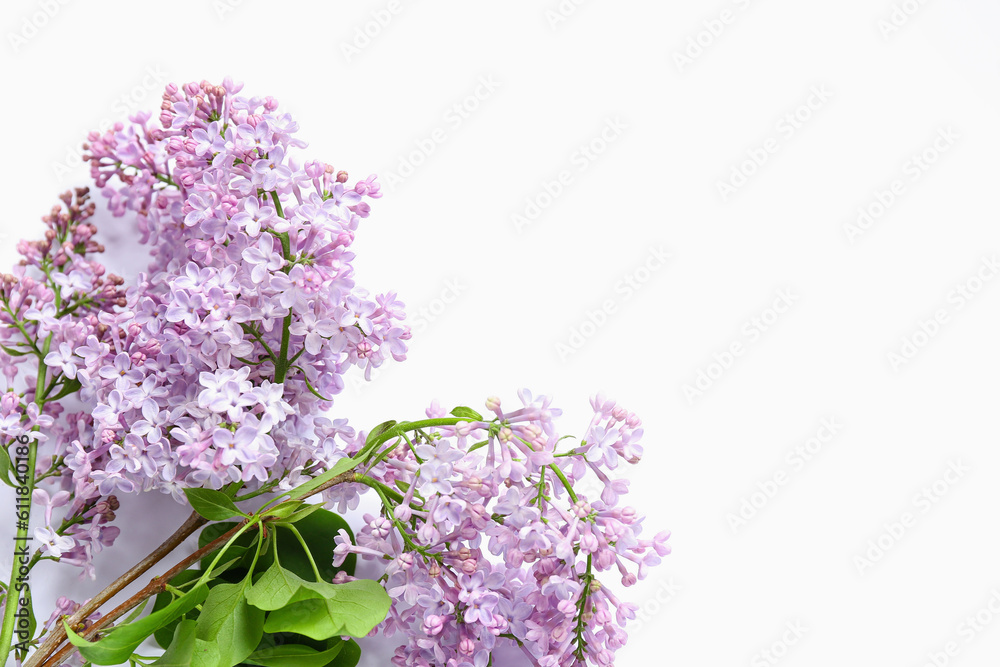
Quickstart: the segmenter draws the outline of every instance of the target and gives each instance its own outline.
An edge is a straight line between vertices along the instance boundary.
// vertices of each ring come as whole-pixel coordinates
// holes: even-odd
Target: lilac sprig
[[[157,128],[145,113],[102,134],[91,133],[88,146],[91,171],[116,216],[133,215],[154,261],[129,290],[121,309],[103,321],[111,333],[105,339],[89,339],[76,349],[83,397],[94,405],[95,435],[68,460],[80,495],[90,483],[103,495],[158,490],[181,498],[184,487],[248,487],[248,495],[275,488],[287,475],[325,470],[327,457],[343,448],[329,442],[353,434],[321,416],[344,386],[342,376],[350,367],[361,367],[367,376],[388,359],[403,360],[410,329],[402,325],[402,306],[392,293],[372,298],[354,283],[351,248],[360,220],[370,215],[368,200],[382,196],[373,176],[347,189],[348,175],[320,162],[296,163],[290,154],[306,144],[294,136],[298,125],[272,99],[237,96],[241,86],[228,80],[222,87],[205,83],[167,87]]]
[[[468,410],[469,422],[417,430],[412,438],[402,433],[371,458],[352,484],[341,484],[324,492],[329,505],[341,510],[356,506],[360,493],[373,489],[383,506],[379,515],[368,515],[354,542],[343,532],[337,539],[335,565],[352,553],[385,564],[381,580],[395,603],[380,631],[388,637],[400,632],[408,642],[397,650],[392,664],[471,667],[489,664],[495,650],[505,642],[517,646],[538,666],[562,665],[613,664],[615,651],[627,641],[624,627],[638,607],[619,599],[598,575],[617,570],[622,586],[632,586],[670,552],[667,532],[646,540],[640,537],[643,518],[635,509],[619,506],[628,485],[608,475],[621,461],[636,464],[642,455],[640,420],[603,396],[594,399],[595,415],[580,445],[560,452],[554,420],[561,413],[545,398],[521,392],[522,407],[506,414],[497,398],[486,402],[496,418],[488,421]],[[573,490],[592,473],[603,488],[602,499],[588,499]],[[432,419],[445,416],[436,405],[426,415]]]
[[[113,518],[118,501],[112,497],[102,501],[91,495],[76,496],[62,492],[51,495],[35,487],[39,482],[61,480],[65,470],[69,444],[87,430],[92,421],[90,414],[71,401],[82,385],[72,350],[81,338],[105,336],[106,330],[100,318],[124,304],[123,278],[108,273],[94,257],[105,250],[95,239],[96,229],[91,219],[96,209],[85,188],[61,195],[62,204],[42,218],[46,231],[40,240],[19,242],[16,248],[22,259],[10,274],[0,275],[0,372],[7,386],[0,398],[0,434],[3,438],[4,481],[17,489],[18,494],[44,506],[44,523],[30,535],[31,507],[20,506],[14,544],[24,546],[33,538],[40,546],[25,563],[16,557],[10,583],[24,566],[29,571],[43,558],[57,559],[87,567],[95,554],[114,543],[119,529],[107,525]],[[5,605],[1,635],[2,662],[11,644],[15,605]],[[62,522],[53,521],[53,508],[65,508]],[[31,596],[25,594],[26,607],[30,610]],[[18,458],[18,465],[13,467],[11,458]],[[13,481],[5,472],[13,469]]]
[[[321,473],[355,435],[342,421],[324,417],[350,368],[359,366],[367,377],[388,359],[404,360],[410,332],[395,292],[373,296],[355,283],[351,247],[361,220],[381,193],[374,176],[348,186],[348,174],[319,161],[298,162],[293,153],[305,146],[290,115],[278,113],[275,99],[239,97],[240,86],[227,80],[223,86],[194,83],[166,88],[157,128],[143,112],[103,133],[92,133],[86,146],[92,173],[113,214],[134,225],[151,254],[150,268],[128,284],[92,258],[105,249],[96,241],[95,206],[85,189],[63,196],[64,208],[45,217],[45,238],[17,243],[22,263],[0,281],[0,371],[7,383],[0,402],[0,432],[8,445],[19,437],[30,442],[28,496],[43,482],[50,500],[69,493],[67,501],[51,504],[35,493],[35,501],[45,507],[46,521],[35,533],[40,546],[30,565],[47,558],[78,566],[93,579],[95,556],[113,543],[118,534],[109,505],[136,492],[159,491],[186,503],[182,490],[193,487],[225,488],[246,498],[277,488],[284,480]]]
[[[611,665],[637,607],[618,598],[612,587],[633,585],[670,552],[667,532],[642,539],[643,515],[621,503],[629,484],[612,476],[618,465],[641,460],[641,422],[633,413],[599,395],[592,402],[594,415],[578,446],[561,444],[550,399],[521,392],[521,406],[506,412],[495,397],[486,402],[492,419],[464,407],[448,417],[434,404],[426,421],[402,423],[367,435],[328,414],[351,368],[370,378],[375,368],[405,358],[410,332],[395,292],[373,295],[355,283],[352,242],[381,190],[374,176],[356,182],[324,162],[299,160],[298,126],[273,98],[240,96],[241,86],[228,79],[220,86],[204,82],[166,87],[157,123],[148,112],[88,137],[87,161],[112,214],[132,224],[150,253],[149,269],[127,283],[93,259],[101,251],[87,190],[77,190],[45,219],[45,238],[16,246],[23,259],[11,274],[0,276],[0,372],[7,384],[0,398],[0,433],[7,444],[28,443],[27,471],[20,483],[43,516],[28,569],[45,559],[73,564],[93,579],[96,555],[114,544],[121,531],[112,524],[122,501],[141,492],[158,491],[186,504],[185,489],[222,489],[231,504],[275,492],[299,500],[322,489],[327,505],[341,513],[358,507],[362,493],[374,492],[382,507],[351,540],[345,530],[337,537],[336,560],[354,553],[385,565],[379,579],[395,603],[380,631],[405,637],[392,662],[400,666],[485,667],[501,645],[516,646],[537,666]],[[108,588],[83,607],[61,599],[80,629],[95,632],[116,617],[91,613],[121,589]],[[64,628],[56,623],[29,664],[61,661]],[[147,566],[164,556],[204,522],[194,513]],[[6,605],[0,647],[10,647],[15,605]],[[578,490],[582,481],[596,481],[601,497],[590,498]],[[15,537],[28,539],[27,518]]]

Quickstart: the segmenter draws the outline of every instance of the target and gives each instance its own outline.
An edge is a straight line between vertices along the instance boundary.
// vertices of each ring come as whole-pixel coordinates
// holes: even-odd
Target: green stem
[[[283,325],[281,347],[279,355],[275,360],[275,383],[284,383],[290,364],[288,357],[290,334],[290,327],[292,323],[292,312],[284,320]],[[292,260],[291,253],[290,238],[287,232],[275,233],[281,244],[283,256],[286,262],[284,272],[288,274]],[[284,218],[282,206],[277,192],[273,191],[269,193],[278,216]]]
[[[404,499],[404,496],[395,491],[383,483],[370,477],[356,473],[354,480],[357,483],[363,484],[377,491],[380,495],[384,495],[390,497],[398,503]]]
[[[394,426],[378,437],[369,445],[362,450],[362,453],[369,453],[388,441],[395,438],[399,437],[404,433],[408,431],[418,431],[425,428],[445,426],[454,426],[462,422],[466,422],[469,420],[455,417],[429,419],[411,422],[405,422]],[[388,450],[380,453],[369,465],[373,466],[376,464],[392,450]]]
[[[380,485],[369,483],[375,481],[365,477],[368,481],[361,479],[355,480],[368,485],[375,490],[384,506],[386,516],[393,524],[399,533],[405,544],[411,551],[420,553],[426,556],[426,549],[420,547],[411,540],[405,527],[400,520],[395,517],[394,511],[394,507],[389,501]],[[434,555],[434,559],[440,559],[440,555]],[[358,479],[364,476],[358,475]]]
[[[5,309],[12,319],[14,325],[25,338],[28,344],[36,355],[41,355],[40,358],[44,358],[36,343],[28,333],[23,322],[19,320],[15,314],[10,308],[9,306],[5,306]]]
[[[283,383],[287,374],[289,366],[288,357],[288,352],[290,341],[290,327],[292,323],[292,315],[290,314],[284,319],[283,326],[281,346],[278,358],[275,363],[275,383]]]
[[[243,328],[244,332],[248,333],[254,337],[256,341],[260,343],[265,350],[267,354],[272,360],[276,362],[276,357],[259,332],[253,327],[245,323],[241,323],[241,327]]]
[[[548,467],[554,471],[561,481],[568,492],[570,497],[575,504],[578,500],[578,499],[570,483],[565,475],[557,465],[551,463]]]
[[[593,580],[592,567],[592,555],[588,555],[587,562],[587,570],[583,578],[584,587],[581,595],[579,616],[577,620],[576,635],[577,647],[576,656],[581,661],[585,660],[585,655],[586,643],[583,636],[586,628],[586,623],[584,619],[590,591],[590,587]]]
[[[35,472],[38,440],[28,441],[27,471],[23,480],[18,480],[27,493],[18,493],[18,497],[29,499],[25,510],[27,517],[22,521],[18,520],[15,541],[15,551],[9,580],[2,626],[0,630],[0,664],[6,665],[12,646],[16,618],[15,614],[19,609],[21,596],[12,595],[12,588],[16,592],[15,582],[21,567],[20,559],[24,555],[17,553],[22,549],[27,552],[29,538],[28,534],[31,510],[31,499],[35,485]],[[41,412],[45,404],[44,394],[38,389],[45,386],[48,368],[44,360],[49,351],[53,337],[51,333],[47,338],[43,348],[38,354],[39,364],[36,379],[35,403]],[[22,593],[30,607],[31,601],[30,588],[26,587]],[[31,431],[36,432],[40,430],[37,424]],[[36,350],[38,344],[33,344]]]
[[[278,216],[284,218],[283,211],[277,191],[271,191],[270,195],[275,207],[276,212]]]
[[[288,473],[282,475],[282,477],[266,484],[258,490],[233,498],[234,502],[242,502],[271,492]]]
[[[305,541],[303,537],[294,525],[295,524],[288,524],[287,527],[291,530],[298,540],[306,554],[316,578],[317,582],[322,582],[323,579],[314,560],[313,556],[310,549]]]

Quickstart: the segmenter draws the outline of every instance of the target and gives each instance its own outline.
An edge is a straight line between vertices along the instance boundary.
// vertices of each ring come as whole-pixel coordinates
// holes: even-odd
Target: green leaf
[[[154,632],[154,637],[159,646],[166,648],[171,644],[175,635],[175,630],[180,621],[175,619]],[[202,573],[190,569],[178,573],[167,583],[175,588],[199,579]],[[155,596],[152,612],[156,612],[166,607],[174,600],[174,596],[167,590]],[[189,618],[197,615],[197,611],[192,611],[187,614]]]
[[[246,596],[248,603],[264,611],[275,611],[301,601],[313,599],[336,599],[345,593],[340,584],[334,584],[323,581],[313,581],[304,579],[275,563],[258,579]]]
[[[66,379],[62,384],[62,389],[57,395],[46,399],[49,401],[57,401],[78,391],[83,386],[79,379]]]
[[[195,649],[195,635],[196,621],[187,618],[178,624],[173,635],[173,639],[162,656],[153,663],[152,667],[191,667]]]
[[[28,612],[28,637],[35,637],[35,633],[37,629],[37,621],[35,615],[33,606],[34,600],[34,596],[28,595],[27,604],[26,608]]]
[[[230,665],[223,656],[224,648],[217,643],[203,640],[196,637],[192,662],[192,667],[216,667],[223,664]]]
[[[247,516],[235,504],[230,498],[220,491],[200,488],[185,488],[184,492],[193,509],[201,516],[212,521],[222,521],[237,516]]]
[[[199,535],[198,543],[199,549],[203,548],[239,525],[234,522],[222,522],[206,525]],[[235,544],[240,544],[248,536],[249,531],[238,538]]]
[[[362,460],[349,457],[344,457],[336,462],[333,468],[324,473],[297,487],[288,494],[290,499],[300,499],[309,495],[312,491],[328,481],[356,467]]]
[[[79,651],[84,658],[96,665],[118,665],[127,660],[143,641],[157,630],[174,620],[182,616],[205,600],[208,595],[208,587],[202,584],[165,607],[134,623],[115,628],[106,636],[98,642],[90,642],[77,635],[64,622],[69,640]]]
[[[486,446],[490,442],[487,440],[476,443],[467,450],[471,453],[471,452]]]
[[[373,444],[377,439],[394,427],[398,423],[394,420],[389,420],[378,425],[374,428],[372,430],[367,437],[365,445],[366,447]]]
[[[222,574],[224,579],[231,583],[236,583],[243,579],[252,562],[255,550],[251,548],[259,534],[255,531],[246,531],[237,538],[227,549],[224,558],[229,568]],[[203,548],[237,526],[234,522],[211,523],[203,529],[199,536],[199,548]],[[210,567],[219,552],[221,547],[203,557],[200,562],[200,566],[203,571]],[[236,563],[229,564],[230,558],[239,558]]]
[[[274,563],[253,585],[246,595],[247,602],[253,606],[265,611],[273,611],[284,607],[294,600],[306,581],[282,567],[278,563]]]
[[[272,647],[260,648],[243,661],[249,664],[264,667],[325,667],[335,660],[348,644],[338,637],[328,641],[326,649],[322,651],[300,644],[288,644]]]
[[[0,446],[0,481],[1,481],[15,489],[18,485],[14,483],[10,480],[10,472],[13,467],[12,462],[5,446]]]
[[[249,578],[237,584],[219,584],[213,588],[203,606],[197,621],[196,638],[215,645],[218,650],[218,658],[216,663],[197,663],[206,667],[231,667],[238,664],[255,650],[263,637],[264,612],[249,605],[245,599]]]
[[[382,586],[372,580],[360,580],[341,584],[329,584],[328,596],[324,599],[310,599],[295,603],[270,613],[264,626],[266,632],[294,632],[318,640],[339,636],[363,637],[385,619],[391,605],[391,601]]]
[[[360,646],[354,640],[350,640],[345,643],[344,648],[334,661],[325,667],[356,667],[360,661],[362,653]]]
[[[350,575],[354,574],[356,562],[356,554],[350,554],[341,567],[333,567],[333,562],[337,536],[340,530],[345,530],[353,541],[354,535],[348,523],[340,516],[321,507],[296,522],[295,526],[308,546],[323,580],[331,582],[338,572],[343,571]],[[296,574],[302,579],[311,580],[315,577],[309,559],[295,535],[286,528],[276,525],[279,558],[282,566]],[[270,562],[261,560],[261,569]]]
[[[122,623],[124,625],[134,622],[142,614],[149,602],[149,598],[146,598],[130,613]]]
[[[275,517],[279,520],[287,519],[290,516],[301,507],[304,503],[300,501],[286,501],[270,508],[265,511],[264,515],[268,517]]]
[[[210,579],[218,579],[226,572],[234,567],[242,561],[244,555],[243,553],[239,553],[222,564],[216,566],[212,571],[210,575]],[[226,551],[226,557],[233,555],[234,550],[232,547]],[[211,567],[211,562],[207,564]]]
[[[302,378],[308,389],[311,393],[323,401],[330,403],[334,400],[326,397],[321,394],[313,387],[308,378],[305,370],[299,366],[296,365],[291,367],[297,369],[302,373]]]
[[[484,421],[484,417],[476,411],[470,408],[462,406],[459,406],[452,410],[451,414],[462,419],[466,419],[469,421]]]
[[[19,357],[28,355],[31,350],[19,351],[4,345],[0,345],[0,348],[10,356]]]
[[[304,519],[314,513],[323,509],[322,504],[309,504],[303,503],[301,508],[280,523],[294,524]]]

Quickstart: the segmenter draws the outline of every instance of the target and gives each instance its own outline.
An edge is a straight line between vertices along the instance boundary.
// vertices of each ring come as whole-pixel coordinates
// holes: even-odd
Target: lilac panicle
[[[390,455],[368,471],[365,483],[340,485],[325,492],[330,506],[355,505],[359,494],[375,490],[384,506],[379,516],[368,515],[353,545],[345,533],[337,538],[336,563],[352,552],[383,565],[382,580],[394,604],[380,631],[388,636],[401,633],[406,643],[397,650],[392,663],[399,666],[470,667],[490,664],[498,645],[516,646],[537,666],[614,665],[614,653],[626,643],[625,627],[638,608],[615,595],[614,585],[632,586],[670,553],[667,531],[648,539],[642,535],[643,515],[619,503],[628,485],[610,475],[620,462],[635,464],[642,458],[640,418],[600,395],[593,400],[594,416],[582,441],[575,446],[560,443],[555,422],[561,411],[551,406],[548,398],[521,392],[522,407],[505,414],[498,398],[486,402],[497,419],[419,431],[415,438],[398,440]],[[444,416],[436,404],[427,413],[430,418]],[[582,489],[591,487],[599,497],[587,498]]]
[[[112,214],[133,226],[152,257],[147,270],[128,283],[94,260],[101,251],[87,189],[66,194],[47,217],[44,239],[19,242],[20,265],[0,277],[0,436],[37,444],[34,534],[37,555],[76,565],[93,578],[95,557],[119,537],[114,515],[127,495],[156,490],[185,503],[184,488],[236,486],[247,491],[288,490],[365,447],[366,434],[327,414],[352,367],[369,378],[376,367],[405,358],[410,331],[396,293],[372,294],[355,284],[352,246],[361,222],[382,193],[374,175],[351,185],[348,174],[320,161],[300,161],[297,123],[271,97],[240,96],[241,86],[228,79],[221,86],[204,82],[166,87],[157,120],[142,112],[102,133],[92,132],[85,147],[92,175]],[[637,608],[614,592],[642,580],[670,552],[669,533],[643,536],[644,515],[622,503],[629,483],[613,475],[618,466],[640,462],[642,426],[638,416],[598,394],[591,402],[593,417],[580,442],[559,438],[556,422],[561,413],[548,398],[521,391],[520,406],[507,412],[496,397],[485,402],[493,417],[421,430],[393,441],[354,480],[323,491],[325,504],[338,512],[358,507],[362,493],[377,494],[382,510],[368,516],[353,542],[346,530],[335,536],[335,563],[354,553],[381,565],[380,579],[394,604],[377,632],[404,639],[391,663],[427,667],[484,667],[493,663],[497,647],[512,646],[538,667],[612,666]],[[62,597],[48,626],[80,605]],[[436,403],[426,413],[431,420],[446,416]]]
[[[148,269],[128,285],[91,259],[103,249],[94,239],[93,206],[84,190],[64,199],[65,209],[48,215],[45,240],[17,244],[24,260],[2,283],[4,309],[0,316],[0,368],[9,388],[0,407],[0,434],[41,440],[38,473],[46,485],[72,493],[63,524],[46,522],[37,535],[44,554],[80,565],[91,576],[93,556],[114,540],[109,499],[155,490],[184,501],[184,487],[220,488],[236,482],[249,490],[274,487],[292,473],[299,477],[324,471],[356,433],[323,416],[344,386],[343,375],[355,366],[367,377],[387,360],[404,360],[410,332],[395,293],[373,295],[355,283],[352,246],[361,221],[381,192],[374,176],[350,186],[347,174],[319,161],[301,161],[297,123],[270,98],[240,96],[241,86],[227,79],[221,86],[204,82],[166,87],[157,123],[143,112],[103,133],[92,132],[85,147],[92,174],[112,213],[134,228],[152,256]],[[34,401],[40,359],[48,366],[46,400]]]

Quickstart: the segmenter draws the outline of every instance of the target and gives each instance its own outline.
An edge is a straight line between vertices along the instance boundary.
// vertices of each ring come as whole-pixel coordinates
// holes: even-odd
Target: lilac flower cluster
[[[630,587],[670,552],[666,531],[650,539],[640,538],[643,518],[635,509],[619,505],[629,485],[608,475],[621,461],[636,464],[642,456],[640,419],[601,395],[593,399],[594,416],[581,443],[560,453],[554,420],[560,413],[547,399],[521,392],[522,407],[506,413],[496,397],[486,403],[497,418],[419,431],[414,438],[401,438],[388,456],[367,471],[361,483],[336,486],[326,492],[329,503],[355,506],[359,492],[374,488],[385,506],[378,516],[367,515],[354,544],[344,531],[338,538],[337,559],[353,553],[385,563],[383,582],[395,605],[380,630],[388,636],[401,632],[408,642],[397,650],[393,663],[400,666],[479,667],[490,665],[495,647],[504,643],[517,645],[538,667],[614,665],[614,652],[626,643],[625,624],[634,617],[637,607],[620,599],[597,575],[617,571],[620,583]],[[600,498],[588,498],[574,490],[590,474],[603,490]],[[444,416],[435,405],[427,414],[432,418]]]
[[[94,228],[82,218],[93,213],[93,204],[78,203],[51,223],[45,242],[19,244],[27,266],[36,268],[48,281],[28,278],[23,267],[3,282],[5,309],[0,336],[10,344],[0,356],[0,369],[12,384],[18,377],[25,389],[10,392],[0,406],[0,434],[48,439],[41,475],[72,496],[67,529],[47,524],[39,536],[45,554],[90,568],[91,556],[114,537],[107,527],[82,540],[81,512],[93,512],[114,495],[157,490],[184,502],[183,488],[235,485],[250,492],[275,486],[293,470],[297,478],[324,470],[337,437],[354,437],[342,424],[324,417],[350,368],[359,366],[366,376],[389,359],[404,360],[410,330],[400,322],[406,317],[395,293],[372,295],[355,284],[351,246],[361,220],[370,215],[369,201],[382,195],[374,176],[348,185],[348,174],[319,161],[296,162],[294,152],[306,144],[296,137],[297,124],[273,99],[238,96],[241,86],[227,79],[221,87],[206,82],[166,87],[158,125],[143,112],[103,133],[90,133],[86,147],[92,175],[115,216],[129,218],[153,256],[149,269],[128,286],[87,259],[99,247],[92,239]],[[54,390],[43,401],[33,402],[31,376],[19,370],[26,349],[44,340],[47,368],[85,409],[65,415]],[[114,515],[104,511],[101,526]]]
[[[339,565],[351,552],[385,566],[380,578],[394,604],[380,631],[406,638],[392,664],[428,667],[487,667],[500,646],[517,647],[536,667],[611,666],[637,608],[615,595],[617,585],[632,586],[670,552],[668,532],[642,538],[643,515],[621,502],[629,483],[612,475],[617,466],[641,460],[641,422],[633,413],[599,395],[592,400],[594,417],[576,445],[559,436],[550,399],[521,391],[521,406],[508,412],[495,397],[485,403],[493,418],[462,407],[447,417],[435,403],[426,422],[408,422],[370,436],[326,415],[349,370],[370,374],[387,361],[405,359],[410,331],[395,292],[373,295],[355,284],[351,247],[360,224],[382,193],[374,176],[349,184],[348,174],[319,161],[297,162],[297,123],[272,99],[240,96],[241,86],[227,79],[221,86],[205,82],[166,87],[157,123],[143,112],[103,133],[91,133],[86,148],[92,174],[112,213],[133,223],[152,258],[148,269],[128,284],[93,259],[101,251],[87,189],[67,194],[46,218],[44,239],[17,244],[23,261],[11,274],[0,275],[0,433],[6,443],[32,443],[26,471],[0,456],[3,482],[33,490],[35,563],[44,558],[74,564],[94,578],[94,557],[120,536],[113,523],[121,496],[155,490],[186,503],[185,488],[224,489],[236,503],[272,491],[288,492],[326,472],[330,487],[312,482],[333,510],[357,509],[362,493],[374,491],[383,506],[352,539],[342,530],[334,553]],[[47,628],[80,605],[61,598]],[[581,481],[601,490],[599,497],[586,497]],[[18,540],[27,541],[28,520],[18,526]]]
[[[95,241],[96,228],[91,219],[96,209],[85,188],[61,195],[62,204],[43,218],[46,233],[40,241],[20,241],[16,249],[23,258],[10,274],[0,276],[0,370],[7,388],[0,398],[0,433],[6,442],[36,443],[45,451],[34,460],[36,480],[58,480],[65,488],[73,485],[65,461],[78,443],[93,433],[91,413],[68,400],[80,386],[82,362],[74,353],[81,340],[106,338],[109,327],[103,322],[126,302],[122,278],[106,272],[105,267],[93,258],[105,249]],[[103,498],[95,491],[86,487],[83,493],[73,494],[64,489],[51,495],[43,489],[35,489],[31,499],[43,509],[44,524],[33,531],[35,540],[49,556],[83,567],[88,573],[94,555],[113,543],[120,530],[110,525],[119,502],[113,494]],[[53,510],[62,507],[69,520],[53,522]],[[27,470],[17,470],[21,478]]]

